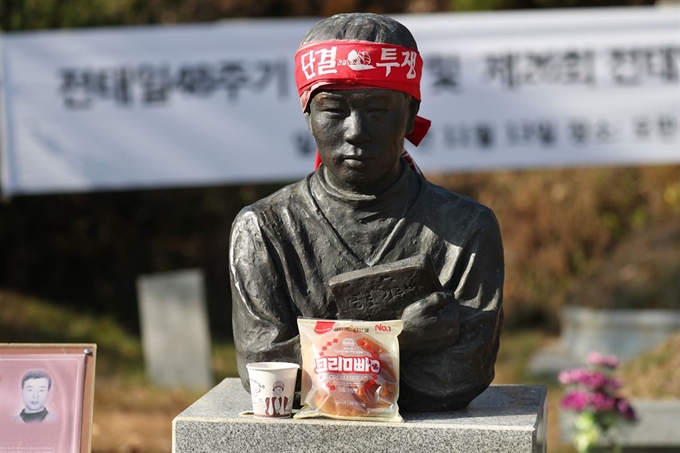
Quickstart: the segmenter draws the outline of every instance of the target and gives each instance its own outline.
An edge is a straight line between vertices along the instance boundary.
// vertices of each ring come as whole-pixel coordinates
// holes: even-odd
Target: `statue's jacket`
[[[323,166],[303,180],[289,186],[243,209],[232,225],[230,256],[234,332],[239,373],[245,387],[249,386],[245,363],[263,361],[301,361],[297,317],[337,319],[337,307],[328,297],[325,282],[336,275],[421,254],[428,254],[442,287],[451,293],[450,305],[440,311],[456,314],[458,336],[451,339],[450,330],[429,329],[424,346],[410,345],[408,355],[402,348],[399,405],[402,411],[452,410],[464,408],[492,382],[502,323],[503,251],[498,223],[492,211],[479,203],[430,183],[406,166],[398,180],[381,201],[381,195],[363,205],[361,200],[349,200],[343,205],[342,196],[328,195],[328,185],[323,177]],[[358,218],[363,227],[375,222],[377,234],[369,255],[357,254],[351,240],[362,231],[350,227]],[[389,214],[393,200],[406,200],[398,215]]]

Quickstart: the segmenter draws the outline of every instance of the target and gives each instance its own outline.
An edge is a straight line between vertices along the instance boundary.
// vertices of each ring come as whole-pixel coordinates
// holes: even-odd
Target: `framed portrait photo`
[[[94,388],[96,344],[11,344],[0,344],[0,453],[86,453],[90,451]]]

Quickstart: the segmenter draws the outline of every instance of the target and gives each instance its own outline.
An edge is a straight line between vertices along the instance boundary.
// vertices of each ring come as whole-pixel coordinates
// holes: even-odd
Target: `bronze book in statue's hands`
[[[434,268],[428,256],[422,254],[391,263],[380,265],[340,274],[329,279],[327,286],[329,297],[338,306],[338,319],[357,319],[377,321],[399,318],[406,307],[415,302],[435,292],[443,289],[435,273]]]

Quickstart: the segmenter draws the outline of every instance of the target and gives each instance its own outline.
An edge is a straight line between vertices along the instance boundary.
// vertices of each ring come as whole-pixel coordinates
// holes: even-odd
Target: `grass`
[[[622,379],[626,384],[625,392],[630,396],[643,399],[680,399],[680,331],[653,349],[642,354],[623,366],[620,374]]]
[[[501,337],[501,345],[496,363],[496,376],[495,383],[514,383],[525,382],[529,377],[526,372],[527,366],[530,359],[541,347],[547,337],[537,331],[520,331],[516,332],[504,332]]]
[[[128,375],[141,374],[143,370],[143,359],[140,341],[127,333],[110,317],[96,317],[60,307],[39,299],[8,291],[0,291],[0,342],[67,343],[98,343],[97,374],[123,374]]]
[[[13,292],[0,290],[0,342],[67,343],[96,343],[98,348],[97,361],[97,376],[122,378],[126,381],[137,384],[145,383],[142,345],[140,339],[123,329],[110,317],[100,317],[57,306],[46,301]],[[230,376],[237,376],[234,345],[227,343],[218,343],[213,345],[213,362],[214,374],[218,380]]]

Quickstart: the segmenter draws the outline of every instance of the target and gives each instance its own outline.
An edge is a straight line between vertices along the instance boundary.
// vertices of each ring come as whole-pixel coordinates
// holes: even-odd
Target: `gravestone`
[[[559,343],[548,343],[529,361],[529,371],[530,375],[556,378],[561,370],[582,366],[590,352],[596,351],[603,354],[615,355],[624,363],[657,346],[680,330],[680,310],[666,309],[649,309],[643,310],[621,309],[595,309],[577,306],[565,306],[561,313],[561,334]]]
[[[676,453],[680,451],[680,400],[676,399],[660,400],[654,400],[632,399],[631,404],[636,410],[638,420],[635,424],[622,423],[612,429],[611,435],[621,448],[620,453]],[[573,427],[575,416],[573,412],[560,409],[559,419],[560,436],[563,443],[572,443]],[[607,444],[603,439],[596,444],[604,451]]]
[[[654,348],[680,330],[680,310],[664,309],[650,309],[644,310],[622,309],[595,310],[587,307],[568,306],[562,309],[562,333],[561,337],[563,350],[572,358],[583,361],[591,351],[597,351],[604,354],[613,354],[625,362],[644,352]]]
[[[211,348],[204,293],[204,280],[201,270],[186,270],[182,271],[140,276],[137,281],[141,327],[146,369],[147,374],[152,383],[165,387],[208,388],[214,385],[211,366]]]

